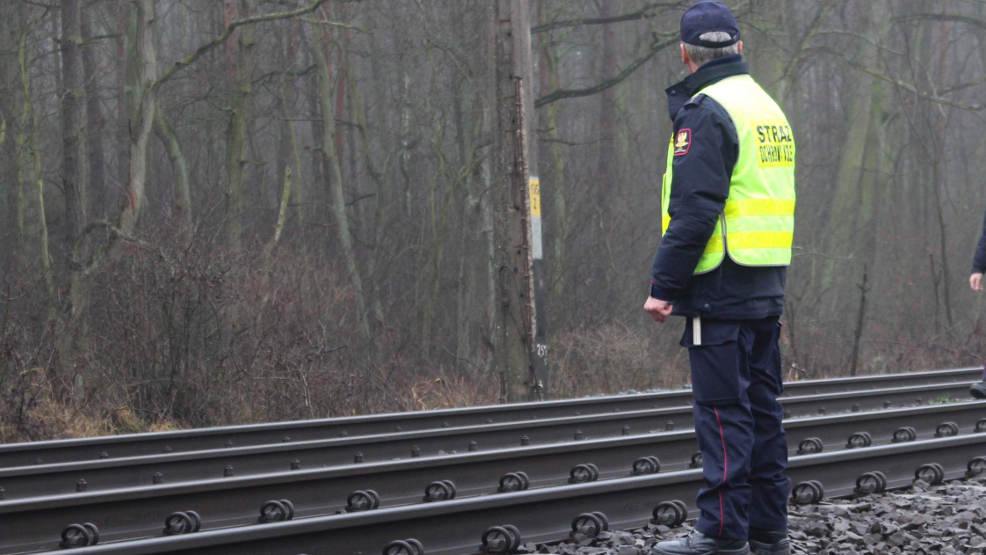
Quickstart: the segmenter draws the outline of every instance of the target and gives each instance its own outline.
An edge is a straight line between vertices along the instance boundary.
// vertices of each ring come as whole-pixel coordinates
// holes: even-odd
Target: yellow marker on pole
[[[535,176],[529,177],[530,212],[532,216],[541,217],[541,202],[539,178]]]
[[[543,260],[542,229],[540,183],[538,176],[531,176],[529,179],[529,193],[530,219],[532,243],[532,258],[535,260]]]

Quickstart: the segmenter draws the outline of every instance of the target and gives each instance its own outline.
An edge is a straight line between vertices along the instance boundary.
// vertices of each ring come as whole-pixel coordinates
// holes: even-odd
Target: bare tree
[[[671,125],[663,89],[687,75],[675,52],[682,2],[657,0],[392,2],[385,0],[227,0],[213,3],[157,0],[0,1],[0,240],[0,440],[145,429],[152,425],[199,425],[527,399],[547,390],[553,397],[682,385],[688,377],[674,330],[656,333],[639,307],[660,230],[659,184]],[[986,7],[977,2],[730,0],[742,28],[750,70],[788,113],[797,139],[799,200],[794,261],[788,273],[784,357],[791,378],[981,363],[982,301],[971,298],[963,277],[980,230],[985,194],[986,145],[980,139],[986,102]],[[551,322],[551,381],[545,369],[546,321]],[[536,244],[538,207],[543,223],[542,261]]]

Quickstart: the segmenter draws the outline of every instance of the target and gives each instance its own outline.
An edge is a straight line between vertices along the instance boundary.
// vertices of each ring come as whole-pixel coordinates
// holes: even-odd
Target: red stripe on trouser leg
[[[724,508],[723,503],[722,488],[725,484],[728,471],[728,461],[724,434],[717,407],[713,407],[719,429],[723,452],[723,459],[724,463],[723,476],[718,494],[720,507],[720,520],[719,535],[722,536],[724,525]]]

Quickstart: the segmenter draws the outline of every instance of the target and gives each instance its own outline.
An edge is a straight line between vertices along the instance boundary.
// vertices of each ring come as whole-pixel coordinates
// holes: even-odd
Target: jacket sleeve
[[[973,272],[986,272],[986,217],[984,217],[983,230],[979,239],[973,262]]]
[[[684,293],[724,206],[729,193],[730,178],[738,155],[738,142],[734,125],[724,110],[713,99],[701,97],[683,106],[675,118],[674,129],[675,137],[682,130],[689,130],[690,140],[686,153],[674,156],[671,190],[668,212],[671,217],[669,227],[661,239],[653,264],[651,275],[651,297],[672,302]]]

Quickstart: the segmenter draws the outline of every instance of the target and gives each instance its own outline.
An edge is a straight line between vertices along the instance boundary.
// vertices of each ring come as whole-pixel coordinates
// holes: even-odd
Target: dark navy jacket
[[[981,273],[986,272],[986,216],[984,216],[983,231],[980,237],[974,257],[973,264],[973,272],[979,272]]]
[[[651,297],[674,303],[674,314],[722,319],[756,319],[780,315],[782,311],[786,269],[782,267],[746,267],[735,264],[727,255],[719,268],[707,273],[693,276],[694,270],[724,208],[733,168],[738,158],[739,146],[735,127],[725,108],[704,94],[692,99],[697,91],[726,77],[750,72],[739,54],[709,61],[682,81],[667,89],[669,113],[674,123],[674,136],[681,129],[690,128],[691,142],[687,155],[673,157],[673,177],[669,207],[672,223],[662,238],[655,257],[651,274]]]

